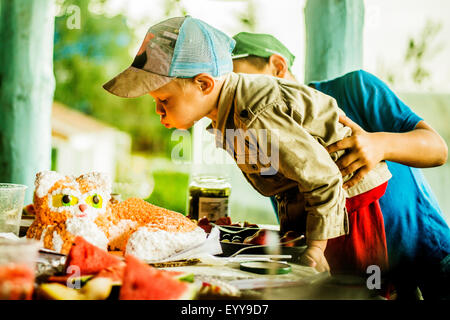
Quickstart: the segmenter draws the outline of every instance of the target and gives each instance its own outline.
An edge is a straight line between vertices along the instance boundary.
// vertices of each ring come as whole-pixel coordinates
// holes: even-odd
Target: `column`
[[[34,181],[36,172],[49,169],[51,160],[51,110],[54,89],[53,62],[54,12],[54,0],[0,0],[0,37],[1,41],[0,52],[0,182],[26,184],[28,188],[25,200],[25,204],[31,203],[34,189]]]
[[[361,69],[363,62],[363,36],[364,14],[364,0],[307,0],[305,8],[305,28],[306,32],[305,69],[305,83],[335,78],[348,72]]]

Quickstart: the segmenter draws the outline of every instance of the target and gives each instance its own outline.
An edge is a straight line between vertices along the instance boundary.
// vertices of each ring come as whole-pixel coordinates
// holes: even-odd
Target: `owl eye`
[[[66,194],[57,194],[52,197],[52,203],[53,207],[72,206],[77,204],[78,202],[78,198],[74,196]]]
[[[86,200],[85,200],[87,204],[95,208],[101,208],[102,206],[102,197],[99,195],[97,193],[86,198]]]
[[[70,196],[68,195],[64,195],[62,198],[62,199],[63,204],[69,204],[71,200]]]

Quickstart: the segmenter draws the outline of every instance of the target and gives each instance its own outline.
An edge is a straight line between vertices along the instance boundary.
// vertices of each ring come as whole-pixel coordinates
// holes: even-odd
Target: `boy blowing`
[[[224,148],[233,156],[244,175],[256,190],[266,196],[278,196],[281,205],[299,204],[299,196],[304,203],[298,210],[285,210],[295,214],[280,216],[280,227],[282,231],[294,230],[305,233],[307,245],[301,260],[321,271],[331,270],[336,272],[365,273],[367,265],[376,264],[384,270],[388,264],[383,222],[378,203],[391,176],[384,161],[368,173],[365,178],[356,185],[346,190],[342,186],[351,176],[342,177],[335,161],[343,155],[343,151],[328,154],[326,147],[351,135],[351,129],[339,123],[339,116],[342,112],[334,99],[306,86],[269,76],[237,74],[232,73],[233,65],[231,55],[235,42],[222,32],[197,19],[188,16],[168,19],[150,28],[132,66],[104,85],[105,89],[119,97],[137,97],[148,93],[156,100],[156,112],[161,116],[161,123],[168,128],[187,129],[203,117],[210,118],[218,147]],[[365,211],[364,218],[356,225],[348,225],[348,211]]]

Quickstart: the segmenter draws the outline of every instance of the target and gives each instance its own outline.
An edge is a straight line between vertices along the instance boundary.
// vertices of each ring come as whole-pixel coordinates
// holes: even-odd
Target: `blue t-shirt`
[[[387,161],[388,167],[393,176],[389,181],[385,195],[379,200],[384,219],[389,259],[391,267],[421,259],[438,263],[450,253],[450,229],[443,216],[436,199],[428,183],[419,169],[392,162]],[[360,70],[329,81],[317,82],[312,83],[316,89],[335,98],[340,108],[345,112],[347,116],[368,132],[405,132],[413,130],[422,119],[418,116],[391,91],[386,84],[370,73]]]

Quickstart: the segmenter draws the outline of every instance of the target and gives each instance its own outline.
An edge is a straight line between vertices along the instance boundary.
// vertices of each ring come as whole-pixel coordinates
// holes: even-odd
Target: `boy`
[[[307,247],[302,257],[303,261],[313,261],[319,271],[328,270],[330,261],[332,271],[350,272],[354,274],[365,274],[367,265],[376,264],[385,271],[387,260],[384,232],[378,200],[382,195],[391,176],[385,163],[381,163],[368,173],[364,179],[354,186],[346,190],[342,189],[343,179],[335,163],[345,152],[336,152],[329,155],[325,147],[351,135],[351,130],[338,122],[340,111],[334,99],[308,87],[272,77],[233,74],[231,52],[234,46],[234,40],[203,22],[188,16],[169,19],[151,27],[131,67],[103,86],[110,92],[122,97],[135,97],[148,93],[156,100],[156,111],[161,117],[161,123],[169,128],[187,129],[203,117],[209,117],[215,130],[217,144],[228,151],[235,159],[249,182],[261,193],[267,196],[278,195],[286,197],[285,205],[289,205],[289,197],[300,195],[305,204],[303,209],[281,217],[281,231],[293,230],[306,232]],[[347,208],[352,212],[364,211],[358,224],[349,226]],[[341,238],[350,232],[352,237]],[[327,257],[323,254],[328,244]],[[344,180],[351,179],[349,174]]]
[[[336,145],[327,147],[329,151],[333,152],[344,147],[349,151],[346,156],[353,158],[355,166],[350,166],[342,156],[338,164],[344,176],[356,170],[357,174],[345,183],[350,185],[380,160],[386,160],[393,177],[389,182],[386,193],[379,201],[383,215],[386,233],[389,261],[389,265],[399,298],[414,297],[416,286],[420,288],[424,298],[445,298],[449,292],[448,276],[450,261],[450,229],[443,218],[441,210],[427,182],[420,171],[414,167],[430,167],[445,164],[447,157],[447,146],[439,134],[424,121],[410,110],[383,82],[367,72],[359,70],[331,80],[311,83],[310,86],[335,98],[343,111],[358,124],[354,123],[349,118],[342,118],[342,123],[352,128],[353,136],[345,139]],[[266,74],[296,81],[290,70],[295,57],[281,42],[271,35],[242,32],[232,37],[237,41],[233,53],[234,72]]]

